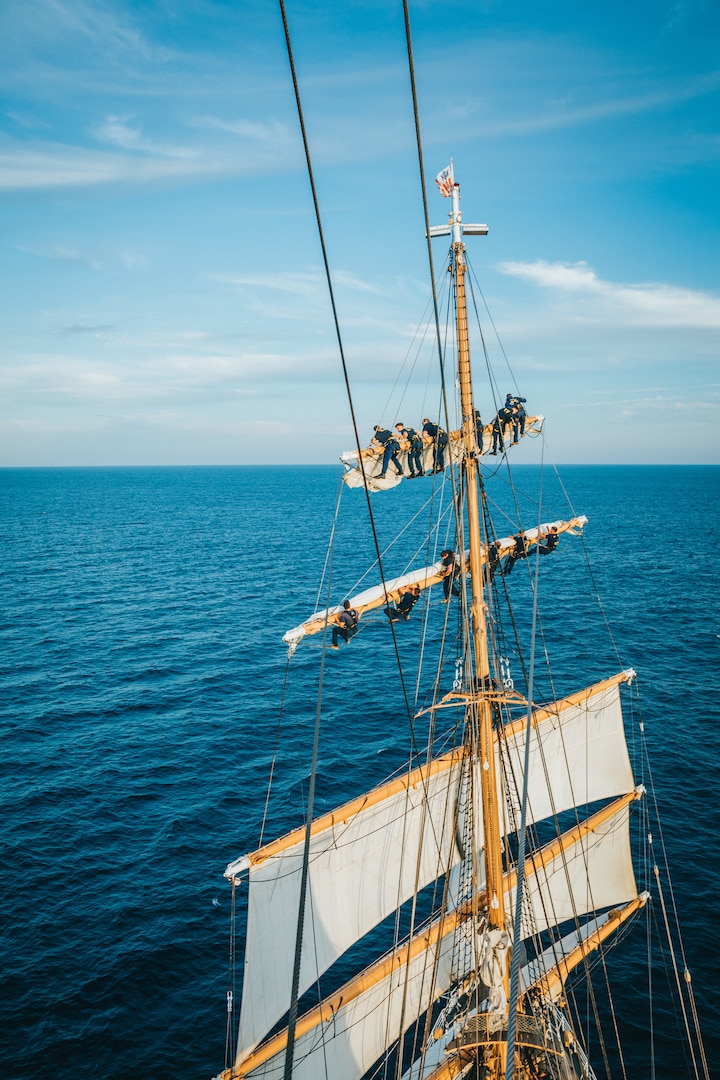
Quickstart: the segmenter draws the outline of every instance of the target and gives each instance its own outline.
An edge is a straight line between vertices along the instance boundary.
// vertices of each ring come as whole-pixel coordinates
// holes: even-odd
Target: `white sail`
[[[598,826],[592,835],[573,845],[569,851],[556,857],[546,866],[527,876],[523,887],[523,938],[608,906],[628,902],[636,897],[637,891],[631,856],[629,829],[629,810],[627,806],[611,819]],[[514,916],[516,889],[512,888],[506,895],[506,909]]]
[[[412,895],[461,861],[454,826],[460,777],[461,753],[454,751],[435,760],[429,769],[418,769],[317,821],[310,842],[308,889],[300,983],[301,994],[350,947]],[[540,711],[532,730],[529,824],[584,803],[615,797],[634,788],[624,735],[617,683],[629,676],[624,673]],[[304,830],[298,830],[277,843],[229,866],[227,876],[250,869],[248,926],[239,1040],[240,1053],[247,1054],[289,1009],[304,839]],[[511,761],[523,753],[524,733],[512,729],[506,741]],[[480,824],[476,826],[477,849],[484,845]],[[516,821],[507,821],[506,832],[515,831]],[[575,777],[568,775],[568,765],[578,773]]]
[[[580,695],[557,703],[536,712],[531,731],[528,791],[529,820],[540,821],[563,809],[586,804],[633,787],[632,771],[625,741],[618,682],[632,680],[634,672],[628,671],[617,677],[591,689],[583,700]],[[506,729],[503,744],[506,750],[504,765],[508,780],[506,798],[512,801],[512,818],[506,831],[513,831],[519,824],[519,795],[525,749],[525,720],[520,720]]]
[[[408,780],[392,783],[330,816],[311,839],[304,944],[300,980],[302,994],[343,952],[403,903],[413,892],[439,877],[457,859],[453,823],[461,754],[455,751],[435,762],[430,776],[426,770],[415,770]],[[248,925],[239,1043],[242,1054],[251,1049],[289,1008],[304,840],[303,830],[287,838],[287,847],[250,865]]]
[[[452,979],[461,979],[472,971],[476,959],[471,948],[454,956],[456,920],[449,917],[415,936],[411,945],[398,949],[394,955],[379,961],[338,991],[328,1003],[299,1022],[295,1046],[293,1076],[301,1080],[319,1080],[327,1075],[350,1080],[358,1080],[411,1023],[434,1001],[449,989]],[[524,938],[552,923],[543,920],[539,895],[544,892],[544,908],[560,912],[562,922],[571,916],[579,918],[601,907],[629,902],[637,896],[631,860],[627,808],[624,804],[614,816],[545,863],[542,873],[527,873],[529,903],[534,910],[537,926],[527,925]],[[246,1073],[240,1056],[237,1062],[243,1076],[269,1078],[281,1075],[285,1051],[284,1039],[281,1034],[268,1057]],[[515,891],[513,886],[507,893],[512,905]]]

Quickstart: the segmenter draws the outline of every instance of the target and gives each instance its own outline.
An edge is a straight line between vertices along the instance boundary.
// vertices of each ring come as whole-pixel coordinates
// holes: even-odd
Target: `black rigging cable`
[[[325,241],[302,107],[284,0],[279,0],[288,57],[316,219],[323,261],[354,434],[380,576],[388,603],[387,588],[380,547],[371,504],[354,406]],[[310,837],[319,736],[319,728],[325,653],[323,649],[321,663],[313,748],[312,768],[308,801],[305,843],[302,870],[292,989],[288,1023],[287,1044],[284,1071],[284,1080],[291,1080],[298,1005],[301,949],[304,924],[304,912],[308,873]],[[411,732],[412,741],[415,746],[414,724],[409,698],[405,684],[395,629],[391,622],[390,627],[393,638],[401,685]],[[328,614],[326,610],[325,634],[327,630]]]

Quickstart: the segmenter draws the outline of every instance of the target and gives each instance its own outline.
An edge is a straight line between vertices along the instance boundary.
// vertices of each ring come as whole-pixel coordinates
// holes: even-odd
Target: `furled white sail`
[[[379,961],[338,991],[323,1009],[315,1010],[299,1023],[295,1046],[293,1076],[301,1080],[318,1080],[326,1075],[358,1080],[411,1023],[435,1000],[448,990],[451,980],[468,976],[477,960],[470,949],[454,955],[456,921],[451,917],[417,934],[411,945],[397,950],[393,957]],[[624,903],[637,897],[631,861],[627,807],[623,805],[617,814],[547,862],[541,874],[527,873],[529,904],[534,909],[536,926],[526,923],[524,937],[553,923],[539,914],[544,910],[539,898],[544,893],[544,907],[559,912],[561,922],[570,917],[581,917],[598,908]],[[252,1079],[277,1077],[284,1061],[285,1044],[281,1035],[268,1058],[246,1073]],[[508,891],[508,898],[514,903],[514,887]],[[237,1063],[245,1076],[241,1056]]]
[[[301,994],[350,947],[412,895],[460,861],[454,825],[462,759],[458,750],[437,758],[428,769],[420,768],[315,822],[310,847],[309,874],[300,986]],[[628,676],[624,673],[540,711],[532,730],[529,823],[582,804],[623,794],[634,787],[623,731],[617,683]],[[239,1040],[240,1054],[249,1053],[289,1008],[304,838],[304,830],[299,831],[227,868],[228,877],[250,868],[248,926]],[[523,756],[524,733],[511,727],[506,751],[497,750],[505,760]],[[478,824],[475,842],[480,849],[484,841]],[[514,831],[516,823],[507,821],[506,832]],[[576,779],[568,776],[568,766],[578,772]],[[540,795],[549,782],[550,794]]]

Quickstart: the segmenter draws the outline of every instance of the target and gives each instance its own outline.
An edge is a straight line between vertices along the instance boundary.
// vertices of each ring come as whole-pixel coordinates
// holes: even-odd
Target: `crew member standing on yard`
[[[423,472],[422,457],[422,439],[414,428],[406,428],[401,422],[395,425],[400,437],[409,442],[408,459],[409,475],[411,479],[417,476],[422,476]]]
[[[360,615],[356,610],[352,608],[349,600],[345,600],[343,604],[343,610],[335,615],[335,624],[332,629],[332,640],[330,648],[335,649],[339,647],[338,642],[341,637],[347,644],[351,638],[357,632]]]
[[[508,399],[511,403],[513,411],[513,439],[514,443],[518,443],[520,437],[524,435],[525,431],[525,423],[527,416],[524,406],[526,399],[522,397],[516,396],[511,398],[508,394]],[[506,399],[506,407],[508,402]]]
[[[508,429],[514,420],[514,409],[506,403],[498,412],[497,417],[502,426],[503,437],[507,434]]]
[[[475,407],[474,412],[474,419],[478,454],[482,454],[483,444],[483,424],[479,410]]]
[[[455,582],[455,576],[457,568],[455,553],[452,549],[446,549],[441,552],[442,563],[444,602],[448,602],[452,595],[459,595],[459,589]]]
[[[398,474],[403,475],[403,471],[397,457],[400,449],[399,443],[390,430],[380,428],[377,424],[374,429],[374,434],[372,442],[380,445],[384,447],[384,451],[380,478],[385,478],[389,462],[392,461]]]
[[[504,452],[503,426],[499,414],[494,418],[492,426],[493,448],[491,452],[492,457],[498,454],[498,444],[501,452]]]
[[[423,419],[423,433],[433,439],[433,469],[429,472],[443,472],[445,467],[444,456],[445,447],[448,445],[448,437],[446,432],[436,424],[427,418]]]
[[[485,569],[485,578],[486,582],[492,581],[495,573],[500,566],[500,546],[499,541],[495,540],[489,544],[488,548],[487,563]]]

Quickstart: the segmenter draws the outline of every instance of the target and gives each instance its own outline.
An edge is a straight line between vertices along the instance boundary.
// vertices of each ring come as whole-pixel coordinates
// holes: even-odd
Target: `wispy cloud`
[[[597,94],[600,99],[576,105],[572,100],[561,100],[549,105],[544,111],[513,119],[509,118],[487,125],[486,131],[491,134],[510,133],[531,133],[572,127],[622,116],[636,116],[644,113],[665,110],[693,99],[713,93],[720,87],[720,72],[710,72],[673,86],[654,89],[638,93],[619,96]]]
[[[594,304],[596,317],[605,319],[609,308],[626,321],[637,325],[713,329],[720,328],[720,296],[662,283],[647,283],[633,284],[604,281],[585,263],[550,263],[541,260],[529,263],[505,262],[498,267],[502,273],[523,279],[543,288],[554,289],[559,296],[570,294],[584,305],[576,309],[577,315],[583,318],[592,317]]]
[[[288,127],[276,120],[270,120],[266,122],[251,121],[240,119],[229,121],[211,116],[195,117],[191,124],[198,128],[225,132],[262,143],[269,143],[276,145],[280,142],[287,142],[291,136]],[[296,136],[293,131],[292,136],[293,142],[296,142]]]
[[[317,297],[323,284],[323,278],[319,272],[295,273],[260,274],[252,275],[243,274],[233,275],[214,275],[212,279],[234,287],[244,289],[255,289],[270,290],[305,297]]]
[[[144,136],[140,127],[132,125],[129,117],[123,117],[111,115],[94,131],[98,139],[112,144],[124,149],[168,158],[189,159],[196,158],[200,152],[196,149],[183,146],[177,146],[156,142]]]
[[[7,142],[0,152],[0,190],[37,190],[119,184],[136,186],[159,181],[233,175],[249,175],[258,169],[258,161],[244,160],[226,152],[172,151],[146,153],[145,157],[134,153],[116,153],[54,143],[17,144],[9,146]]]
[[[97,257],[88,254],[59,243],[43,247],[36,247],[17,245],[16,250],[35,257],[50,260],[82,265],[94,269],[101,269],[103,264]]]

